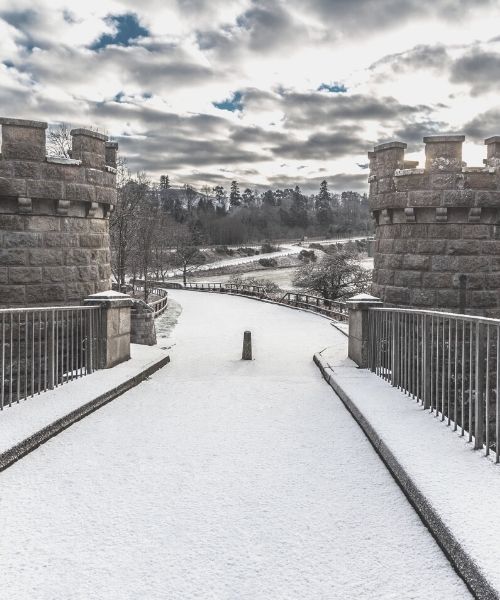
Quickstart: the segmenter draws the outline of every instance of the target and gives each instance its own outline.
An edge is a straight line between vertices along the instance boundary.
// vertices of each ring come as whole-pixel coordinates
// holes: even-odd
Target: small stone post
[[[348,357],[354,361],[360,368],[368,368],[368,353],[369,343],[368,320],[368,308],[376,306],[381,306],[382,303],[380,299],[367,294],[358,294],[349,299],[347,303],[349,310],[349,327],[348,350]]]
[[[130,358],[131,312],[131,308],[134,302],[132,298],[125,294],[113,291],[106,291],[92,295],[85,299],[84,303],[88,305],[97,305],[101,307],[101,324],[99,354],[99,368],[111,368]]]
[[[252,360],[252,349],[251,332],[249,331],[245,331],[244,334],[243,343],[242,360]]]

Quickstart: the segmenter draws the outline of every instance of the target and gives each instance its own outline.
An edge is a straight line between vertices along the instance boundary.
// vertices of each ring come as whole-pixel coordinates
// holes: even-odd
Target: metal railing
[[[326,315],[336,320],[344,321],[348,321],[348,311],[347,304],[339,301],[330,300],[317,296],[304,293],[287,292],[279,302],[282,304],[303,308]]]
[[[208,292],[215,292],[242,295],[252,297],[267,298],[265,287],[252,285],[243,285],[227,283],[207,283],[187,282],[184,287],[186,289],[193,289]]]
[[[458,314],[419,310],[388,308],[369,308],[369,334],[368,363],[372,371],[414,399],[456,431],[473,443],[475,449],[484,449],[486,456],[493,452],[497,463],[500,459],[500,408],[499,403],[500,381],[500,320]]]
[[[304,293],[292,292],[287,292],[283,295],[268,294],[264,286],[258,286],[222,283],[204,283],[188,282],[184,287],[187,289],[194,289],[200,291],[226,293],[255,297],[271,300],[276,303],[305,309],[325,315],[335,320],[348,321],[348,311],[347,304],[343,302],[326,299],[322,297]]]
[[[158,297],[158,299],[147,303],[149,307],[154,314],[155,319],[163,313],[167,309],[168,303],[168,292],[164,288],[160,287],[148,287],[148,295],[150,294]],[[135,286],[136,291],[144,291],[144,283],[140,283]]]
[[[0,409],[41,393],[93,372],[99,368],[100,351],[101,313],[99,306],[75,306],[73,307],[61,307],[6,309],[0,309]]]
[[[165,289],[159,288],[150,289],[150,293],[158,297],[158,299],[148,303],[152,309],[154,314],[154,318],[156,318],[162,314],[166,309],[168,305],[168,293]]]

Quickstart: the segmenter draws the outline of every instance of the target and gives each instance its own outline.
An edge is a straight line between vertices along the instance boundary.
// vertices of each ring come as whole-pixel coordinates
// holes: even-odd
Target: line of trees
[[[198,191],[189,186],[173,188],[167,175],[162,176],[159,181],[154,181],[142,173],[132,176],[124,161],[119,161],[117,178],[118,202],[110,220],[113,273],[119,285],[124,285],[126,276],[148,280],[149,277],[162,278],[173,268],[181,269],[185,279],[191,269],[205,261],[205,257],[199,247],[207,245],[243,244],[269,239],[298,238],[315,235],[333,236],[337,234],[368,232],[371,225],[366,195],[348,191],[337,194],[330,193],[326,181],[322,182],[317,195],[307,196],[299,188],[268,190],[262,193],[246,188],[241,192],[237,181],[232,182],[229,193],[222,186],[206,187]]]
[[[321,183],[318,194],[309,196],[303,193],[299,187],[258,192],[247,187],[241,192],[237,180],[231,183],[229,193],[221,186],[205,188],[198,192],[188,186],[178,189],[171,188],[168,176],[162,176],[158,192],[158,202],[178,223],[194,222],[210,244],[240,244],[267,239],[297,238],[318,235],[331,236],[356,232],[370,232],[371,222],[367,196],[348,190],[339,194],[329,192],[326,180]]]

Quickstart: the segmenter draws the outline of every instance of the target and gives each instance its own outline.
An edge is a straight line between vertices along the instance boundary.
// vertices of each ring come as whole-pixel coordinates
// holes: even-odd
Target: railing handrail
[[[0,313],[0,409],[54,388],[73,380],[92,373],[102,367],[102,308],[97,305],[79,306],[29,307],[14,309],[2,309]]]
[[[165,288],[158,287],[158,282],[154,282],[156,287],[149,288],[149,293],[154,295],[161,296],[157,299],[147,303],[150,308],[154,314],[154,318],[158,317],[166,308],[168,303],[168,292]],[[143,283],[139,284],[135,284],[137,289],[146,289]]]
[[[500,325],[500,319],[493,318],[474,315],[467,315],[460,313],[449,312],[420,309],[410,309],[395,307],[381,307],[378,306],[369,308],[370,311],[385,312],[392,312],[400,314],[418,314],[441,317],[452,318],[463,321],[470,321],[494,325]]]
[[[75,305],[73,306],[61,306],[39,307],[6,308],[0,309],[0,314],[16,313],[29,312],[45,312],[57,310],[98,310],[101,308],[96,305]]]
[[[306,292],[287,291],[283,297],[284,298],[290,295],[300,296],[304,296],[308,298],[311,298],[332,304],[340,306],[344,306],[348,309],[348,304],[344,301],[338,300],[334,300],[329,298],[325,298],[321,296],[314,295]]]
[[[345,320],[348,316],[348,305],[344,302],[318,296],[305,292],[286,291],[283,296],[279,298],[273,297],[266,293],[265,287],[246,284],[239,284],[216,282],[187,282],[183,287],[187,289],[207,290],[232,291],[245,293],[248,289],[254,298],[257,294],[263,299],[270,300],[286,306],[304,307],[320,314]],[[310,298],[315,302],[307,302]]]

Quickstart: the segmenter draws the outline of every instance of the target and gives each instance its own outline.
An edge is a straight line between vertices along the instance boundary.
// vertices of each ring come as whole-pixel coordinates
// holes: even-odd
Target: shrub
[[[278,263],[276,259],[272,258],[261,258],[258,263],[264,267],[277,267]]]
[[[310,249],[324,250],[324,246],[318,243],[310,243],[309,246]]]
[[[314,251],[315,250],[301,250],[301,251],[298,256],[299,260],[300,260],[306,263],[309,262],[315,262],[317,259],[316,255]]]
[[[243,255],[248,256],[253,256],[259,253],[259,251],[253,248],[247,247],[240,247],[242,248],[238,248],[238,252]]]
[[[229,283],[241,286],[242,285],[247,285],[263,287],[265,291],[268,295],[281,295],[283,292],[279,286],[275,282],[260,278],[252,277],[243,278],[241,275],[234,275],[230,277],[228,283]]]
[[[234,250],[230,249],[226,246],[218,246],[214,249],[217,254],[233,256],[234,254]]]
[[[261,248],[260,252],[263,254],[275,252],[279,251],[281,249],[277,246],[273,246],[270,242],[264,242],[261,247]]]

